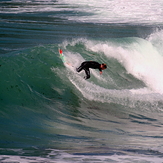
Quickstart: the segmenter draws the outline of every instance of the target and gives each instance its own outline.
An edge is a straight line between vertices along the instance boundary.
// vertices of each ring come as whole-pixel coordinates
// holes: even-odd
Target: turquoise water
[[[32,0],[26,1],[11,0],[0,2],[0,72],[1,76],[0,89],[0,134],[0,162],[101,162],[162,162],[163,152],[163,145],[162,140],[163,136],[163,94],[162,78],[163,62],[163,57],[162,47],[163,43],[162,16],[162,7],[163,3],[160,1],[155,2],[151,0],[148,4],[144,1],[131,1],[127,3],[123,3],[123,1],[104,1],[99,2],[95,1],[56,1],[52,0],[46,1],[38,1]],[[108,65],[108,69],[104,70],[101,76],[97,70],[91,70],[91,78],[88,80],[84,80],[84,72],[78,73],[74,70],[85,60],[94,60]],[[62,49],[67,62],[74,66],[64,65],[59,57],[58,48]]]

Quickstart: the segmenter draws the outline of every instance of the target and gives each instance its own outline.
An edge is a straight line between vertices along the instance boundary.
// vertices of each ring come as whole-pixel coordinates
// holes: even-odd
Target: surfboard
[[[59,49],[59,55],[62,61],[66,67],[68,66],[74,68],[74,66],[70,63],[66,61],[66,58],[64,54],[63,53],[62,49],[59,48],[58,51]]]
[[[58,51],[59,51],[59,55],[61,59],[63,62],[64,63],[66,63],[65,59],[65,55],[64,57],[62,49],[59,48]]]

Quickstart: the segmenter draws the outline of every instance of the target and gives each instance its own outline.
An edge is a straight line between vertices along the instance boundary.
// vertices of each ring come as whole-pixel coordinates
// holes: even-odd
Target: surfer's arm
[[[100,76],[102,73],[102,71],[100,71]]]

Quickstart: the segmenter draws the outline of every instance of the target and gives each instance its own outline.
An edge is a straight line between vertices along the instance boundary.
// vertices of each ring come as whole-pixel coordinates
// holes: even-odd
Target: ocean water
[[[27,0],[1,0],[0,5],[0,118],[0,162],[5,163],[19,162],[28,163],[38,162],[63,163],[150,163],[163,163],[163,157],[163,47],[163,1],[159,0],[100,0]],[[107,64],[108,68],[100,75],[98,70],[91,70],[91,78],[88,80],[84,80],[84,72],[78,73],[74,70],[85,60],[93,60]],[[58,48],[62,49],[67,62],[74,66],[64,65],[59,57]]]

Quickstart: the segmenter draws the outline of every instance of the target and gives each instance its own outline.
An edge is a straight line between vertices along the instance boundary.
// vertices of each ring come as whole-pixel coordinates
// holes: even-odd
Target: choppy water
[[[152,162],[161,163],[163,159],[163,145],[162,140],[163,136],[163,79],[162,75],[163,67],[163,35],[162,22],[163,2],[150,0],[148,1],[128,1],[124,0],[108,1],[83,1],[63,0],[58,1],[52,0],[32,0],[26,1],[10,0],[0,1],[0,75],[1,75],[0,86],[0,162],[109,162]],[[108,69],[104,70],[101,76],[97,70],[91,70],[91,78],[88,80],[83,80],[84,72],[78,73],[74,70],[81,62],[87,60],[94,60],[108,65]],[[58,55],[58,48],[62,48],[67,61],[75,66],[73,67],[64,65]]]

